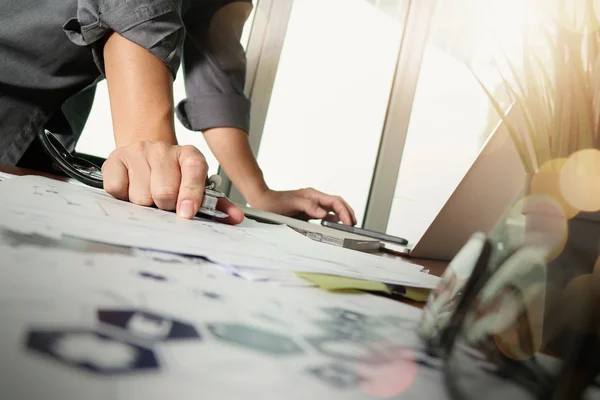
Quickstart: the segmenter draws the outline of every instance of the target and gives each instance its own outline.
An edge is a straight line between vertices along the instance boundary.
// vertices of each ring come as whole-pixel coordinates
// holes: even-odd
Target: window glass
[[[311,186],[323,191],[343,196],[355,210],[360,224],[363,218],[370,187],[385,117],[407,10],[407,1],[345,0],[303,0],[294,2],[272,94],[258,155],[267,182],[273,189],[292,189]]]
[[[487,138],[499,121],[499,117],[479,84],[465,62],[471,65],[475,73],[492,92],[506,110],[511,103],[502,84],[500,70],[505,77],[511,77],[504,62],[506,56],[518,66],[522,57],[522,45],[526,27],[533,23],[531,6],[524,0],[439,0],[432,21],[431,29],[425,51],[416,91],[404,150],[388,225],[387,232],[407,238],[411,242],[417,241],[435,217],[474,161]]]

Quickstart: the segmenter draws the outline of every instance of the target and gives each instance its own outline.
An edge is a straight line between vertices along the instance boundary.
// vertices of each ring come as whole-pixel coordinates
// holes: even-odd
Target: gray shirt
[[[252,0],[1,0],[0,5],[0,163],[15,165],[35,139],[37,132],[52,122],[70,134],[64,141],[73,145],[84,126],[92,104],[95,85],[103,76],[103,44],[109,33],[116,32],[147,49],[166,63],[175,77],[179,67],[183,65],[187,98],[176,106],[176,113],[183,125],[192,130],[199,131],[214,127],[235,127],[247,131],[249,123],[249,102],[243,92],[245,76],[245,54],[239,40],[243,24],[251,9]]]

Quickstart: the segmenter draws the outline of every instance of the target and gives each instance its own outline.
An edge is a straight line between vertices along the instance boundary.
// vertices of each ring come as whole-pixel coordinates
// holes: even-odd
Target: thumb
[[[294,199],[294,205],[298,212],[303,212],[310,217],[313,218],[321,219],[326,217],[328,213],[325,209],[321,208],[318,202],[314,200],[299,197]]]

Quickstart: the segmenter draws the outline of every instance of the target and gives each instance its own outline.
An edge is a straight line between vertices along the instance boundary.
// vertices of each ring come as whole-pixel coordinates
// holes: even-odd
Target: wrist
[[[145,121],[143,126],[132,127],[128,127],[124,129],[115,130],[115,143],[117,148],[125,147],[137,142],[146,141],[156,143],[163,143],[171,145],[178,145],[172,121],[156,121],[158,122]]]
[[[206,140],[213,153],[228,176],[247,202],[252,206],[261,202],[265,195],[271,192],[264,179],[263,173],[256,161],[248,140],[248,133],[238,128],[224,127],[216,127],[203,131]]]
[[[248,204],[252,207],[259,205],[261,201],[264,197],[270,190],[263,178],[261,173],[261,177],[255,178],[253,182],[249,182],[246,184],[239,185],[234,183]]]

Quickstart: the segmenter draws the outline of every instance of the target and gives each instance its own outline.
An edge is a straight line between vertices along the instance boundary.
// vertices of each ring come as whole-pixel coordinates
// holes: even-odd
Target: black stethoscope
[[[77,156],[68,151],[56,137],[46,129],[38,131],[38,138],[45,151],[51,158],[56,166],[70,177],[78,181],[94,188],[103,189],[103,179],[101,167],[86,159]],[[216,190],[220,183],[220,178],[217,174],[208,178],[205,188],[205,194],[202,206],[198,212],[201,214],[213,217],[225,218],[229,215],[216,209],[217,202],[220,197],[224,197],[224,194]]]
[[[38,137],[46,153],[52,158],[54,165],[70,177],[90,186],[101,189],[103,188],[103,178],[101,168],[90,161],[80,157],[71,154],[53,134],[44,128],[38,132]]]

